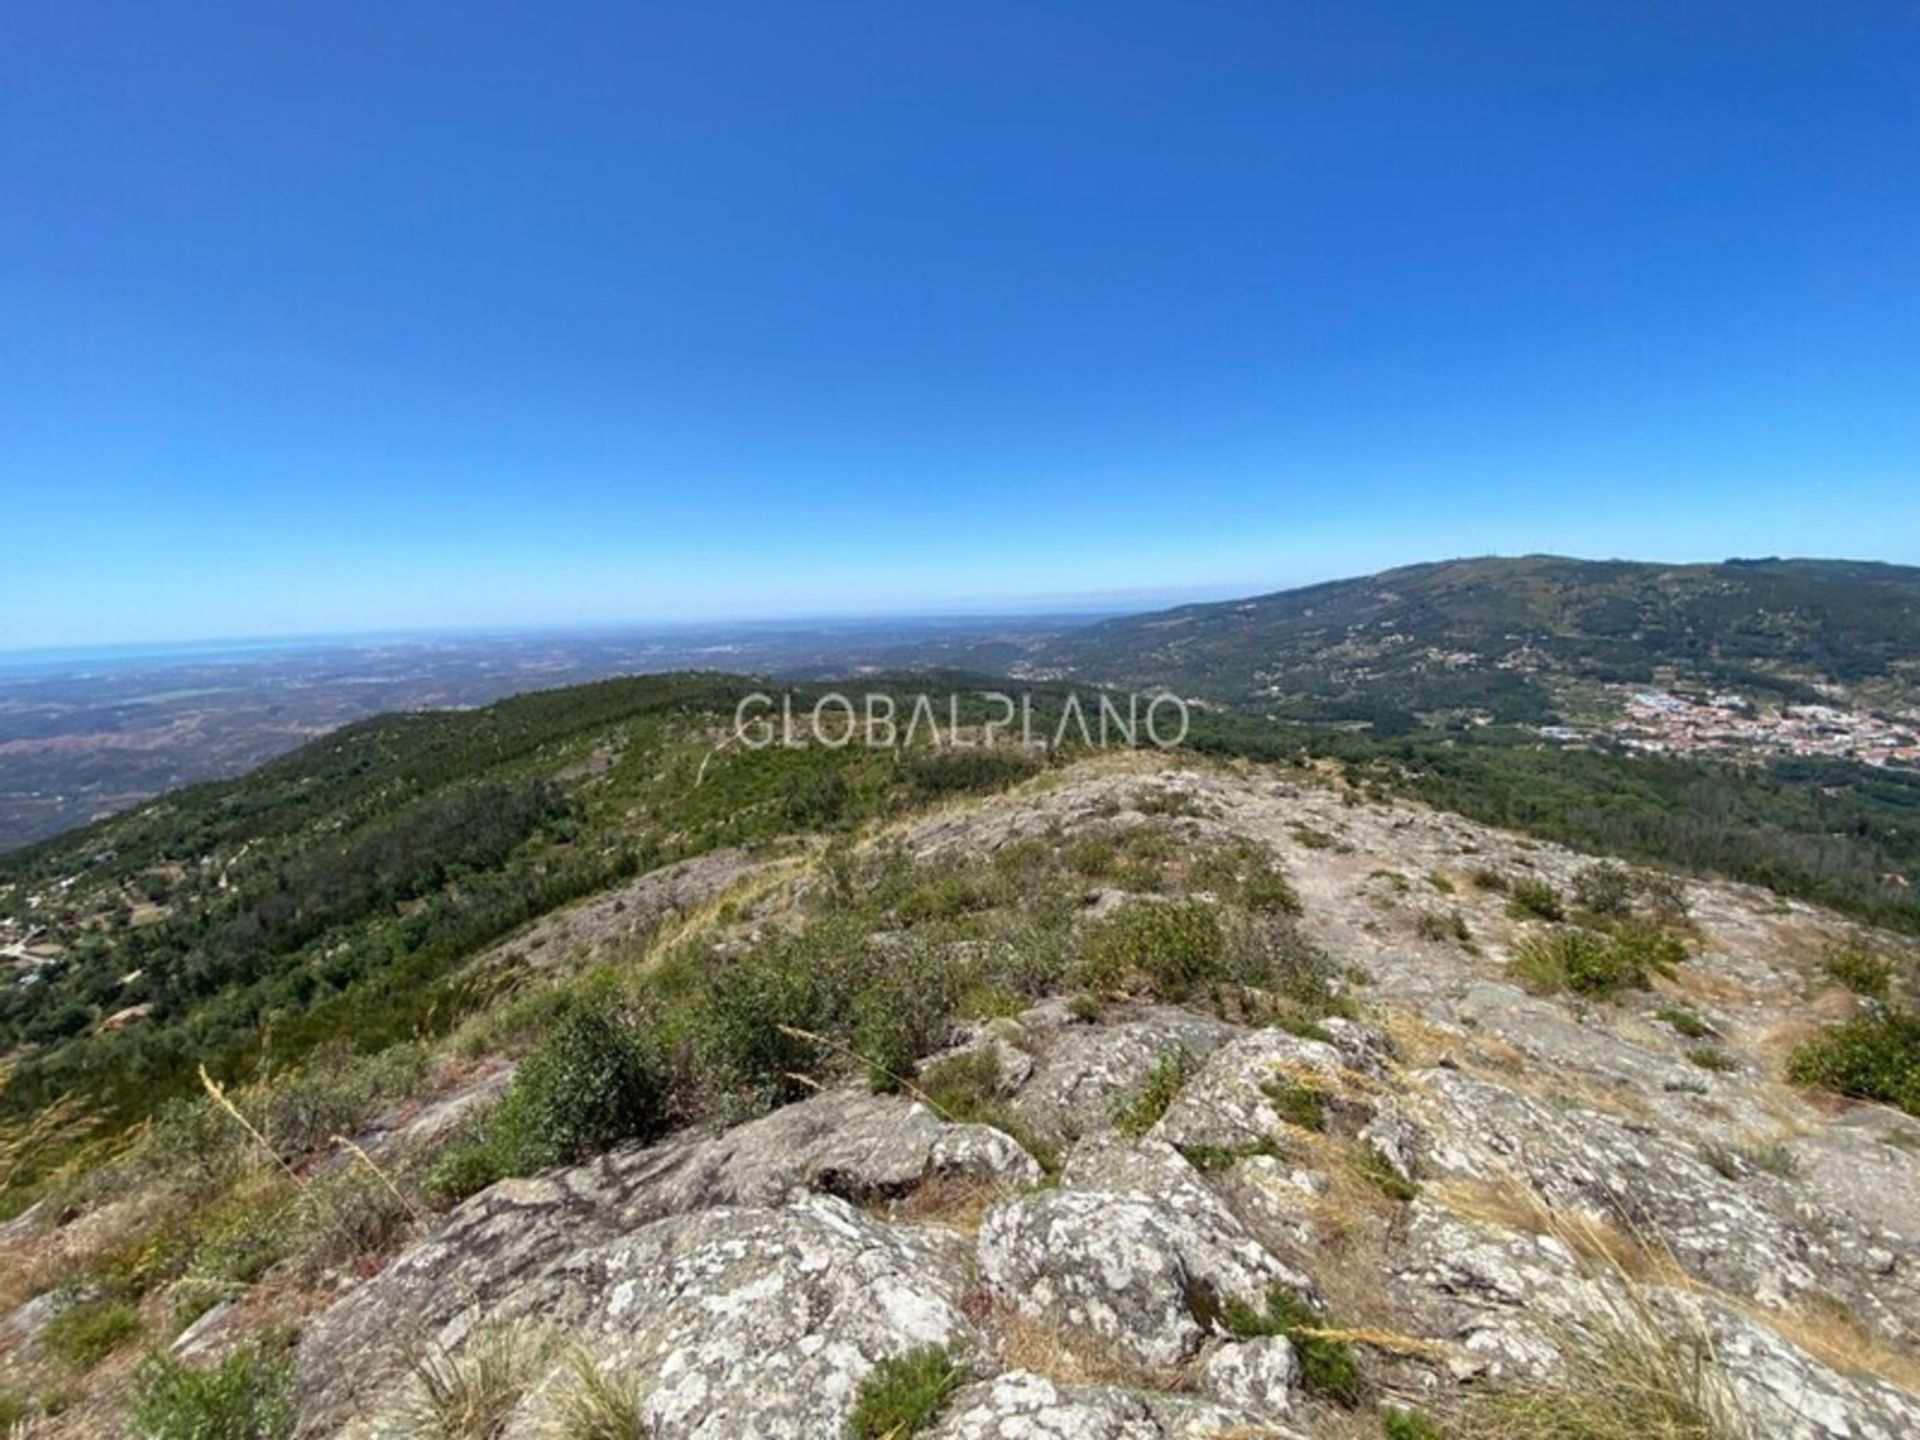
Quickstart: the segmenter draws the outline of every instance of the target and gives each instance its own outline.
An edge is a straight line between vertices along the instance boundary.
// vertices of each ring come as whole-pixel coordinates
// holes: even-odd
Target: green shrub
[[[802,936],[774,935],[744,954],[724,959],[715,956],[696,996],[688,1005],[703,1079],[733,1105],[754,1108],[801,1098],[809,1089],[799,1076],[816,1074],[835,1059],[830,1049],[794,1031],[825,1035],[843,1029],[859,985],[854,960],[865,946],[865,937],[833,922],[820,922]]]
[[[1482,866],[1474,869],[1469,876],[1470,882],[1478,889],[1494,893],[1506,893],[1510,887],[1508,877],[1498,869],[1488,866]]]
[[[300,1070],[270,1086],[252,1108],[254,1123],[283,1158],[293,1159],[326,1144],[333,1135],[350,1133],[382,1105],[401,1099],[414,1089],[425,1071],[426,1051],[420,1044],[402,1043],[372,1055],[359,1055],[337,1042],[319,1048]]]
[[[1192,1074],[1196,1061],[1182,1045],[1160,1055],[1139,1086],[1115,1103],[1113,1114],[1115,1124],[1124,1134],[1136,1138],[1145,1134],[1164,1114]]]
[[[1435,1422],[1419,1412],[1405,1409],[1386,1409],[1381,1414],[1383,1440],[1445,1440],[1444,1433]]]
[[[1688,1050],[1687,1057],[1692,1064],[1701,1069],[1721,1073],[1732,1073],[1741,1069],[1740,1062],[1719,1049],[1709,1046],[1698,1046]]]
[[[1864,997],[1884,1000],[1889,996],[1894,967],[1890,961],[1858,948],[1848,947],[1832,955],[1827,962],[1828,973],[1847,988]]]
[[[1789,1077],[1798,1084],[1830,1090],[1849,1097],[1894,1105],[1910,1114],[1920,1115],[1920,1013],[1884,1006],[1849,1021],[1830,1027],[1798,1048],[1789,1061]]]
[[[1352,1162],[1354,1170],[1388,1198],[1403,1204],[1410,1203],[1421,1194],[1421,1185],[1403,1176],[1394,1165],[1384,1150],[1377,1143],[1362,1143],[1357,1145],[1353,1153]]]
[[[1297,894],[1266,846],[1244,839],[1207,850],[1193,865],[1190,878],[1194,887],[1210,890],[1252,912],[1271,915],[1298,915],[1302,908]]]
[[[1684,942],[1673,932],[1656,925],[1628,922],[1614,927],[1611,938],[1615,949],[1625,967],[1638,974],[1645,975],[1656,974],[1670,977],[1678,966],[1687,960],[1688,954]],[[1638,986],[1645,986],[1643,981],[1633,982]]]
[[[1545,933],[1525,935],[1515,946],[1510,970],[1527,987],[1546,994],[1566,990],[1601,999],[1625,989],[1647,989],[1654,973],[1669,970],[1677,943],[1659,932],[1633,927],[1613,937],[1582,929],[1557,928]]]
[[[140,1332],[139,1315],[132,1305],[118,1299],[96,1299],[73,1304],[62,1310],[49,1321],[43,1333],[42,1341],[48,1352],[77,1369],[88,1369]]]
[[[501,1152],[483,1127],[454,1136],[434,1158],[421,1181],[422,1190],[429,1201],[440,1206],[454,1205],[500,1180],[507,1174]]]
[[[141,1368],[129,1414],[132,1433],[144,1440],[284,1440],[293,1434],[298,1418],[289,1359],[267,1342],[257,1342],[235,1351],[211,1369],[195,1370],[160,1352]]]
[[[905,1440],[930,1426],[954,1393],[966,1383],[969,1373],[960,1355],[948,1347],[928,1346],[880,1362],[863,1380],[845,1431],[850,1440]]]
[[[1525,877],[1513,883],[1508,913],[1514,919],[1538,919],[1557,922],[1565,918],[1564,904],[1558,891],[1548,882],[1532,877]]]
[[[8,1435],[27,1418],[31,1412],[29,1399],[25,1395],[10,1389],[0,1389],[0,1435]]]
[[[1689,1039],[1702,1039],[1712,1034],[1712,1029],[1702,1018],[1692,1011],[1678,1008],[1665,1008],[1657,1011],[1657,1017],[1672,1027],[1678,1034]]]
[[[493,1135],[504,1171],[523,1174],[579,1159],[625,1140],[651,1138],[665,1130],[668,1115],[665,1073],[637,1025],[612,1010],[609,996],[585,996],[568,1009],[516,1073],[511,1087],[493,1116]]]
[[[1135,901],[1090,929],[1084,948],[1084,973],[1088,984],[1107,989],[1134,975],[1144,977],[1158,994],[1173,999],[1183,998],[1202,985],[1227,978],[1229,967],[1228,937],[1213,907],[1200,900],[1173,902]]]
[[[1618,863],[1603,861],[1586,867],[1575,875],[1572,888],[1576,902],[1596,914],[1604,916],[1624,915],[1630,908],[1636,889],[1633,874]]]
[[[1240,1340],[1273,1335],[1285,1336],[1293,1345],[1300,1361],[1302,1385],[1311,1396],[1350,1409],[1361,1400],[1362,1380],[1357,1355],[1348,1343],[1316,1333],[1332,1328],[1321,1311],[1303,1296],[1284,1286],[1274,1286],[1267,1293],[1264,1311],[1237,1297],[1229,1297],[1223,1307],[1223,1318],[1230,1333]]]
[[[939,1049],[948,1033],[965,978],[960,968],[935,950],[904,947],[864,978],[853,1004],[854,1049],[867,1066],[870,1086],[879,1093],[897,1089],[920,1058]]]
[[[1296,1127],[1317,1132],[1324,1131],[1327,1117],[1327,1096],[1323,1090],[1297,1080],[1278,1078],[1263,1082],[1261,1088],[1281,1120]]]

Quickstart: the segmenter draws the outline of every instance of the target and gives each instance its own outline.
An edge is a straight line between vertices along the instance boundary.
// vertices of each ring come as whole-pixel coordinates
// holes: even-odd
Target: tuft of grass
[[[1701,1017],[1693,1011],[1681,1008],[1662,1008],[1655,1017],[1666,1023],[1684,1038],[1697,1040],[1706,1038],[1713,1033],[1710,1025]]]
[[[1261,1088],[1282,1121],[1302,1129],[1317,1132],[1325,1131],[1327,1116],[1327,1096],[1322,1089],[1297,1079],[1277,1077],[1262,1084]]]
[[[143,1440],[288,1440],[300,1419],[294,1395],[291,1360],[272,1340],[260,1340],[236,1350],[216,1365],[204,1370],[191,1368],[164,1352],[154,1354],[140,1370],[128,1416],[132,1434]]]
[[[1687,1058],[1696,1067],[1716,1073],[1734,1073],[1742,1068],[1739,1061],[1717,1048],[1710,1046],[1697,1046],[1687,1050]]]
[[[639,1385],[627,1377],[610,1375],[583,1351],[570,1357],[570,1381],[558,1399],[554,1440],[634,1440],[645,1433],[644,1395]]]
[[[1830,976],[1857,994],[1867,998],[1885,1000],[1889,996],[1894,969],[1891,961],[1853,945],[1832,954],[1825,964]]]
[[[1647,989],[1655,973],[1665,973],[1686,954],[1676,941],[1663,933],[1633,926],[1611,936],[1583,929],[1558,928],[1524,937],[1515,945],[1510,969],[1521,983],[1541,994],[1567,990],[1593,998],[1606,998],[1626,989]]]
[[[1328,1320],[1316,1305],[1289,1287],[1275,1285],[1267,1293],[1263,1310],[1238,1297],[1228,1298],[1221,1313],[1230,1333],[1242,1340],[1265,1336],[1282,1335],[1292,1343],[1300,1361],[1303,1386],[1312,1397],[1351,1409],[1361,1400],[1362,1378],[1357,1354],[1348,1342],[1331,1336]]]
[[[928,1346],[879,1362],[862,1382],[845,1433],[849,1440],[904,1440],[930,1426],[951,1397],[968,1380],[968,1370],[960,1353],[952,1347]]]
[[[27,1396],[10,1389],[0,1389],[0,1435],[11,1435],[17,1427],[22,1427],[31,1412],[31,1403]]]
[[[1465,917],[1459,909],[1455,908],[1447,912],[1432,910],[1421,910],[1415,918],[1415,931],[1420,938],[1433,942],[1455,941],[1463,944],[1472,939],[1471,929]]]
[[[1383,1440],[1445,1440],[1445,1434],[1434,1421],[1418,1411],[1396,1408],[1383,1410],[1381,1416]]]
[[[1767,1146],[1749,1147],[1741,1151],[1743,1158],[1758,1170],[1786,1180],[1798,1179],[1802,1172],[1800,1162],[1784,1144],[1775,1144]]]
[[[1513,883],[1508,910],[1509,917],[1516,919],[1537,919],[1558,923],[1565,918],[1565,905],[1557,889],[1548,882],[1532,877],[1525,877]]]
[[[548,1350],[540,1338],[505,1326],[472,1335],[458,1352],[433,1348],[416,1365],[393,1418],[393,1429],[406,1440],[496,1440],[535,1376]]]
[[[1470,883],[1477,889],[1493,893],[1506,893],[1510,888],[1510,881],[1502,871],[1490,866],[1475,867],[1469,876]]]
[[[1136,1138],[1146,1134],[1166,1112],[1196,1068],[1194,1057],[1183,1045],[1161,1054],[1136,1090],[1116,1101],[1113,1111],[1113,1121],[1123,1134]]]
[[[1394,1166],[1384,1150],[1376,1143],[1362,1143],[1357,1145],[1352,1154],[1352,1163],[1354,1171],[1390,1199],[1403,1204],[1409,1204],[1421,1194],[1421,1185],[1403,1176]]]
[[[1230,1146],[1188,1145],[1179,1147],[1181,1154],[1196,1170],[1210,1174],[1224,1172],[1240,1161],[1258,1155],[1278,1157],[1283,1153],[1277,1143],[1269,1139]]]
[[[1469,1404],[1464,1431],[1479,1440],[1748,1440],[1749,1434],[1720,1383],[1711,1355],[1697,1339],[1635,1320],[1573,1349],[1565,1378],[1556,1385],[1524,1393],[1485,1396]]]
[[[123,1300],[107,1298],[80,1302],[63,1309],[47,1324],[42,1336],[42,1343],[50,1353],[76,1369],[89,1369],[138,1334],[141,1326],[137,1310]]]
[[[1920,1013],[1884,1006],[1843,1023],[1829,1027],[1800,1046],[1789,1059],[1788,1076],[1799,1085],[1829,1090],[1849,1097],[1889,1104],[1920,1116]]]

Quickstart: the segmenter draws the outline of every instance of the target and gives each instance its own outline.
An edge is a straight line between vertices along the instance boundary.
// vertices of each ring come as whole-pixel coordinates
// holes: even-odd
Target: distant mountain
[[[1675,683],[1744,688],[1786,700],[1821,698],[1811,686],[1829,681],[1875,697],[1912,696],[1920,673],[1920,568],[1866,562],[1769,559],[1671,565],[1529,556],[1476,558],[1418,565],[1236,601],[1196,605],[1099,623],[1064,637],[1035,656],[1036,664],[1055,673],[1132,685],[1167,684],[1189,694],[1262,704],[1304,719],[1366,719],[1384,704],[1415,711],[1464,710],[1512,722],[1544,722],[1582,685]]]

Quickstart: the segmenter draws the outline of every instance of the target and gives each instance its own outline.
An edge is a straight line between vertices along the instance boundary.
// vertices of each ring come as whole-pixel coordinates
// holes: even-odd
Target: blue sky
[[[226,635],[1085,604],[1253,591],[1447,554],[1534,550],[1674,559],[1777,552],[1920,560],[1920,9],[1888,3],[1037,3],[122,5],[44,2],[10,6],[0,58],[0,648]]]

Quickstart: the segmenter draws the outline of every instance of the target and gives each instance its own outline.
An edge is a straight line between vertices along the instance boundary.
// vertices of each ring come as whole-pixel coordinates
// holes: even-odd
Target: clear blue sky
[[[223,635],[987,607],[1262,589],[1444,554],[1531,550],[1663,558],[1813,552],[1920,562],[1920,9],[1909,0],[1703,3],[1050,3],[170,4],[37,0],[8,6],[0,55],[0,647]]]

